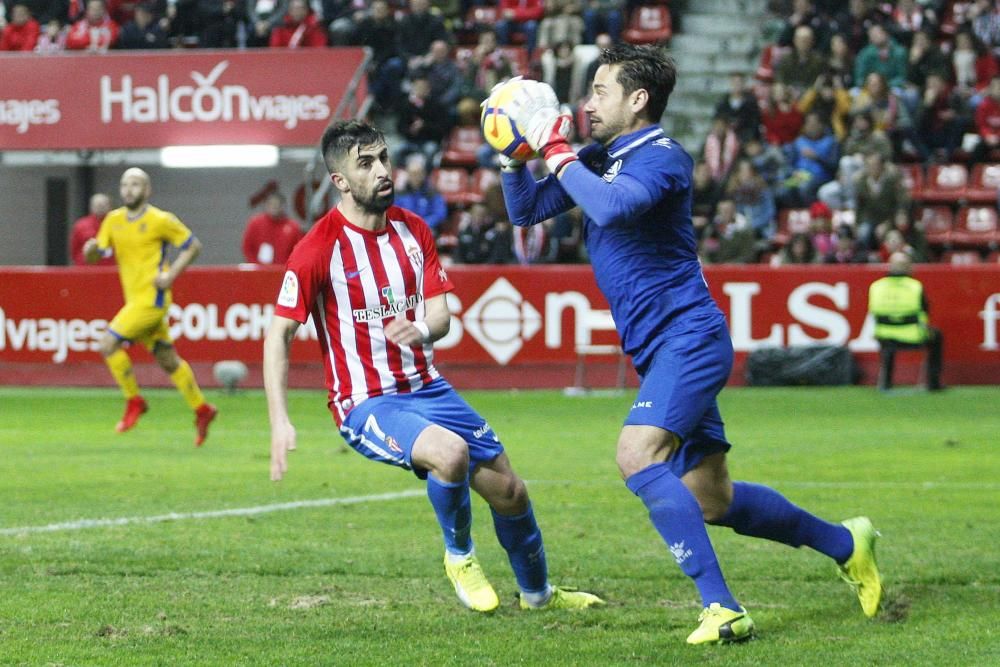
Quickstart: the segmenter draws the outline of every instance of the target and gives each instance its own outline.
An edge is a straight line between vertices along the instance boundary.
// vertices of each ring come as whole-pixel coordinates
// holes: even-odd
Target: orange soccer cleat
[[[123,433],[134,427],[137,423],[141,415],[148,411],[148,405],[142,397],[137,395],[127,400],[125,412],[122,418],[116,425],[116,432]]]
[[[195,440],[195,446],[201,447],[207,437],[209,425],[216,417],[218,413],[218,409],[212,404],[206,403],[199,406],[196,410],[196,418],[195,422],[197,433]]]

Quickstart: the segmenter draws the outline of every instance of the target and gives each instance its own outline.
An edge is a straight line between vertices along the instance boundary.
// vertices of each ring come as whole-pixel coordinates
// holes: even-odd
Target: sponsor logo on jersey
[[[610,183],[615,179],[621,170],[622,166],[622,160],[618,159],[606,170],[602,177],[603,180]]]
[[[289,270],[284,277],[277,301],[278,305],[290,308],[296,307],[298,302],[299,288],[298,280],[296,274]]]
[[[637,401],[632,404],[632,409],[643,408],[653,408],[653,401]]]
[[[484,422],[480,427],[473,432],[474,437],[481,438],[491,430],[491,428],[488,423],[489,422]]]
[[[652,145],[667,148],[672,148],[672,142],[670,138],[666,137],[662,137],[652,142]]]
[[[678,565],[682,564],[686,560],[693,555],[693,551],[685,546],[684,540],[679,542],[672,544],[668,547]]]
[[[402,300],[393,300],[389,303],[370,308],[360,309],[353,309],[353,315],[354,319],[359,322],[368,322],[392,317],[398,314],[415,308],[419,303],[423,301],[423,296],[419,294],[414,294]],[[392,297],[392,291],[389,286],[383,289],[383,296]]]

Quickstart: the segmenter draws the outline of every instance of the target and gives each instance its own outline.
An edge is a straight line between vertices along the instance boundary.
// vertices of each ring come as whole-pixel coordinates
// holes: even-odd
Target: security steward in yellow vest
[[[927,347],[926,371],[927,389],[933,391],[942,389],[940,378],[942,362],[942,336],[940,330],[928,325],[928,306],[922,284],[911,276],[911,260],[907,254],[899,252],[890,257],[888,275],[874,282],[869,289],[869,311],[875,320],[875,338],[880,342],[880,370],[878,384],[880,390],[891,390],[896,350]]]

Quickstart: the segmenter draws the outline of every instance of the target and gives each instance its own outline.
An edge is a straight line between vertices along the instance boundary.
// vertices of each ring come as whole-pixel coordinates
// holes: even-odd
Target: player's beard
[[[378,214],[384,213],[394,202],[394,184],[389,180],[387,192],[378,190],[381,184],[370,191],[362,194],[357,191],[352,189],[352,193],[356,204],[361,210],[367,213]]]
[[[123,197],[122,201],[127,209],[132,212],[136,212],[142,209],[146,203],[146,197],[141,194],[131,198],[127,198]]]

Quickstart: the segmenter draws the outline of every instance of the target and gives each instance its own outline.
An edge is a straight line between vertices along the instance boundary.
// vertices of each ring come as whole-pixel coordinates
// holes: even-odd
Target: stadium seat
[[[484,142],[479,126],[459,126],[452,129],[444,143],[441,161],[442,166],[457,166],[471,168],[477,166],[477,151]]]
[[[962,207],[957,214],[956,223],[951,236],[952,245],[981,248],[994,247],[1000,242],[1000,232],[997,221],[997,210],[993,207]]]
[[[925,237],[928,243],[933,246],[948,246],[951,242],[953,215],[951,209],[946,206],[930,206],[921,208],[916,211],[916,218],[923,226]]]
[[[1000,251],[993,251],[987,256],[986,261],[988,263],[1000,263]]]
[[[1000,164],[976,164],[973,169],[968,187],[966,188],[965,199],[971,204],[996,204],[1000,190]]]
[[[668,7],[661,5],[643,5],[634,8],[631,12],[626,28],[623,32],[622,37],[624,41],[634,44],[654,44],[668,41],[672,35],[672,23]]]
[[[781,247],[788,243],[792,236],[799,233],[808,233],[811,229],[811,217],[809,209],[783,209],[779,212],[777,224],[777,229],[772,239],[772,244],[777,247]]]
[[[914,163],[897,165],[901,171],[904,185],[911,194],[911,199],[918,202],[924,200],[924,175],[922,165]]]
[[[946,165],[932,165],[929,169],[923,191],[922,200],[929,202],[955,202],[964,199],[968,182],[968,170],[963,164],[948,164]]]
[[[970,250],[962,251],[948,251],[942,254],[941,261],[944,263],[956,265],[970,265],[982,263],[982,259],[978,251]]]
[[[468,172],[461,168],[439,168],[433,170],[430,177],[432,186],[440,193],[449,206],[463,206],[476,200],[470,189]]]

